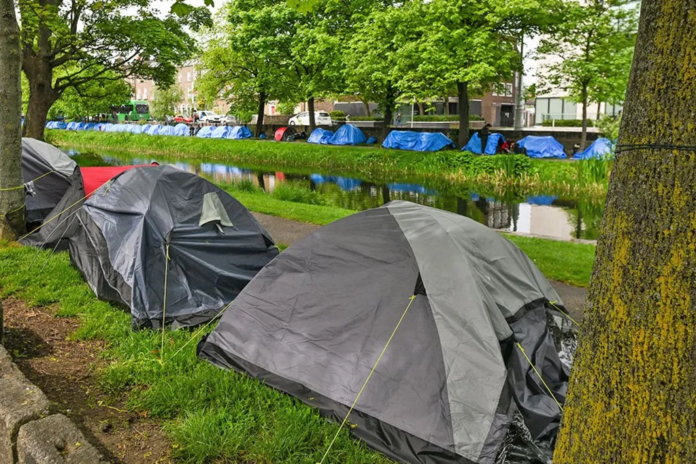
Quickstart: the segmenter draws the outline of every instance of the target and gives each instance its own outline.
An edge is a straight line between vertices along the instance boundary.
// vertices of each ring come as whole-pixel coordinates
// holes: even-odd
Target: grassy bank
[[[606,192],[608,170],[597,178],[591,178],[578,162],[535,160],[522,155],[500,156],[479,156],[451,150],[431,153],[391,150],[368,146],[360,147],[315,145],[301,142],[291,143],[277,143],[273,141],[201,139],[193,137],[171,137],[121,133],[82,132],[50,130],[45,133],[52,144],[95,150],[111,149],[134,155],[157,155],[210,161],[222,161],[251,167],[282,168],[304,168],[363,178],[380,179],[407,176],[439,180],[454,184],[479,184],[491,188],[514,187],[526,192],[575,193],[589,193],[600,196]]]
[[[49,253],[29,248],[0,244],[0,298],[14,296],[34,306],[56,305],[58,316],[77,317],[82,321],[74,339],[98,339],[108,342],[108,348],[103,354],[109,361],[108,367],[99,373],[101,388],[115,399],[127,397],[127,408],[161,420],[174,444],[173,455],[183,462],[296,463],[318,462],[338,427],[322,419],[316,411],[254,380],[239,374],[221,370],[196,358],[195,349],[199,336],[190,343],[192,333],[188,331],[168,332],[166,336],[164,362],[160,362],[161,333],[146,330],[134,332],[130,328],[129,314],[97,299],[76,270],[70,264],[67,253],[58,253],[49,258]],[[344,431],[335,444],[328,463],[387,463],[387,459],[354,440]],[[40,267],[49,260],[43,272],[38,272],[30,264],[34,258]]]

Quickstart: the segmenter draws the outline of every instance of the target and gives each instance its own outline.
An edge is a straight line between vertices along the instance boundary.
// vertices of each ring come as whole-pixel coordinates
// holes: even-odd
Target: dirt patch
[[[290,245],[319,229],[322,226],[282,218],[255,212],[252,212],[254,216],[265,229],[269,232],[276,243]]]
[[[131,464],[161,464],[173,462],[169,457],[171,446],[157,423],[135,413],[124,411],[119,403],[107,402],[107,398],[96,387],[95,372],[106,362],[98,357],[105,345],[98,341],[75,341],[67,339],[77,328],[80,322],[73,318],[55,317],[51,309],[30,307],[15,298],[3,300],[5,322],[4,345],[22,372],[45,393],[51,403],[51,412],[64,414],[72,419],[91,443],[99,449],[112,463]]]

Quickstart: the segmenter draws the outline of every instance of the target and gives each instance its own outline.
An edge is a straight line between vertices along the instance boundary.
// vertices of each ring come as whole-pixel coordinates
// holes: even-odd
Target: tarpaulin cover
[[[351,145],[366,143],[366,138],[362,131],[356,126],[349,124],[345,124],[338,129],[329,140],[327,144],[336,145]]]
[[[214,126],[202,126],[196,135],[196,137],[203,138],[211,138],[211,135],[214,129],[215,129]]]
[[[437,151],[448,147],[455,148],[454,143],[442,133],[405,131],[400,131],[394,130],[389,133],[382,145],[385,148],[418,151]]]
[[[65,122],[61,121],[49,121],[46,125],[47,130],[48,129],[66,129],[67,126]]]
[[[100,127],[100,131],[105,132],[110,132],[113,125],[114,124],[109,123],[105,123]]]
[[[130,125],[129,128],[128,132],[135,134],[139,134],[143,133],[143,126],[135,124],[134,125]]]
[[[192,326],[207,322],[232,301],[257,272],[279,253],[270,236],[245,207],[226,192],[199,176],[182,171],[171,166],[145,166],[125,171],[88,199],[76,214],[77,231],[69,240],[71,259],[100,298],[121,303],[130,308],[134,327],[160,328],[163,321],[180,326]],[[166,308],[163,312],[165,272],[167,276]]]
[[[83,128],[83,130],[87,131],[94,130],[94,128],[96,125],[96,123],[90,122],[91,123],[86,123]]]
[[[334,176],[325,176],[318,174],[313,174],[309,177],[313,182],[317,184],[328,183],[334,183],[342,190],[346,191],[350,191],[354,190],[360,186],[362,182],[360,179],[356,179]]]
[[[166,125],[162,125],[164,126],[161,126],[157,134],[157,135],[168,136],[172,136],[176,135],[174,126]]]
[[[210,135],[210,138],[219,139],[227,138],[226,137],[226,136],[229,130],[229,126],[217,126],[219,127],[214,127],[214,128]]]
[[[520,147],[525,149],[529,157],[534,158],[567,158],[567,155],[565,154],[563,145],[552,136],[526,136],[517,142]]]
[[[183,123],[180,123],[173,127],[173,135],[178,136],[188,136],[190,135],[190,131],[189,126]]]
[[[572,159],[585,159],[598,158],[602,159],[608,156],[611,156],[613,149],[613,145],[611,141],[607,138],[597,138],[591,145],[581,152],[577,153],[573,155]]]
[[[159,135],[160,131],[164,126],[160,125],[151,125],[147,130],[147,134],[150,135]]]
[[[328,144],[328,140],[334,135],[332,131],[320,128],[315,128],[312,132],[307,140],[308,143],[321,144]]]
[[[22,175],[25,183],[26,197],[26,223],[37,223],[42,222],[60,201],[68,189],[79,177],[79,167],[69,156],[57,148],[45,142],[29,138],[22,138]]]
[[[502,134],[498,133],[490,133],[487,140],[485,154],[488,155],[495,155],[500,141],[504,142],[505,140]],[[481,140],[478,131],[471,136],[469,141],[462,151],[468,151],[477,154],[482,154]]]
[[[81,169],[85,195],[91,195],[96,190],[108,181],[125,171],[132,168],[142,166],[144,165],[129,165],[127,166],[112,166],[90,167],[82,167]]]
[[[559,401],[564,402],[569,373],[560,360],[547,325],[546,314],[558,314],[548,302],[563,306],[556,292],[532,261],[516,246],[496,232],[467,217],[407,202],[397,201],[332,223],[293,244],[262,270],[235,300],[234,310],[224,313],[215,329],[198,346],[199,356],[221,367],[242,371],[319,409],[322,414],[340,422],[361,390],[362,394],[350,417],[350,432],[395,460],[422,464],[467,463],[492,464],[503,443],[514,412],[518,408],[535,440],[555,436],[562,412],[513,343],[520,342]],[[370,373],[400,319],[398,328],[378,366]],[[372,376],[366,389],[360,390],[368,374]]]
[[[253,135],[249,128],[245,126],[232,126],[228,132],[226,138],[229,139],[239,140],[249,138],[251,138]]]
[[[530,196],[526,198],[526,202],[533,205],[547,206],[552,205],[554,200],[558,198],[557,196],[541,195],[535,196]]]
[[[377,141],[377,140],[373,135],[366,140],[365,144],[370,145],[374,145]]]

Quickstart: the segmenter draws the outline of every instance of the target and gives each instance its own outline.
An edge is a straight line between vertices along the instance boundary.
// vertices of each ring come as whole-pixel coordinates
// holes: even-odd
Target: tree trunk
[[[468,89],[468,82],[457,82],[459,105],[458,103],[459,115],[459,148],[463,147],[467,144],[469,136],[469,112]]]
[[[420,117],[421,115],[422,117],[425,113],[424,112],[424,106],[422,102],[417,102],[418,109]]]
[[[18,233],[22,234],[24,227],[24,192],[21,165],[22,150],[21,145],[21,72],[20,33],[15,14],[15,5],[13,0],[0,0],[0,60],[0,240],[15,240]],[[0,310],[0,320],[3,315]]]
[[[444,98],[444,114],[446,115],[450,115],[449,104],[449,98],[450,97],[446,96]]]
[[[696,39],[696,7],[692,0],[655,0],[643,2],[638,37],[621,125],[616,163],[612,173],[579,347],[576,356],[562,425],[554,458],[554,464],[581,464],[603,462],[696,463],[696,425],[694,410],[696,403],[696,177],[696,128],[693,123],[696,112],[696,55],[692,52]]]
[[[315,114],[314,97],[310,97],[308,100],[309,123],[310,127],[310,132],[312,132],[316,127]]]
[[[584,86],[582,92],[582,128],[580,146],[579,152],[580,151],[584,150],[586,146],[587,136],[587,117],[588,95],[587,88],[588,87]]]
[[[362,100],[366,114],[366,116],[371,116],[371,110],[370,112],[369,102],[365,100]]]
[[[395,104],[395,96],[394,89],[390,86],[389,86],[386,93],[385,104],[385,109],[383,121],[382,139],[385,140],[388,135],[390,131],[390,126],[393,120],[393,111]]]
[[[259,92],[259,103],[257,115],[257,123],[255,128],[255,132],[254,136],[258,139],[263,132],[263,124],[265,108],[266,98],[266,94],[263,92]]]

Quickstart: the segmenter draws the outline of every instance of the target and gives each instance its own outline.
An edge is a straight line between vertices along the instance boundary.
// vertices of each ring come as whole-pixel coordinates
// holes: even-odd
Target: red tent
[[[127,170],[132,168],[146,165],[130,165],[128,166],[116,166],[94,167],[84,167],[80,168],[83,180],[85,195],[87,196],[96,190],[109,180]]]

